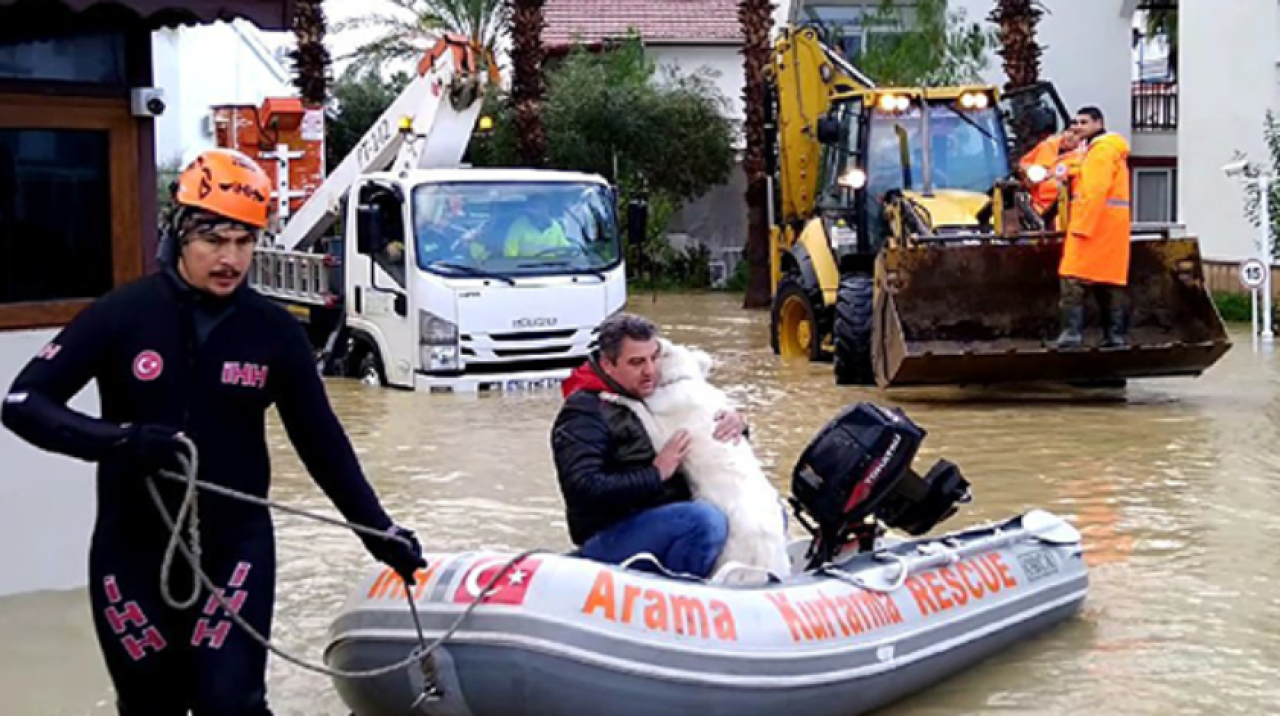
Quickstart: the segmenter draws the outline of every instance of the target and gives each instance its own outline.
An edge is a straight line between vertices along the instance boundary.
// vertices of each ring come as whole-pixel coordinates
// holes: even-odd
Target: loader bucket
[[[1205,287],[1198,243],[1192,238],[1134,240],[1130,268],[1131,326],[1127,348],[1099,348],[1101,334],[1097,303],[1087,296],[1084,348],[1059,350],[1047,347],[1060,331],[1057,269],[1062,249],[1060,241],[1012,244],[945,245],[884,250],[877,260],[873,362],[877,383],[882,387],[921,385],[973,385],[1016,382],[1090,382],[1161,376],[1197,375],[1214,364],[1230,347],[1225,328]]]

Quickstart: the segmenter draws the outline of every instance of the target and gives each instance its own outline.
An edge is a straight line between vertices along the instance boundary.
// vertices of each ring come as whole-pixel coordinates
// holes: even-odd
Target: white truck
[[[561,171],[462,167],[461,161],[479,114],[481,81],[468,48],[446,40],[421,63],[419,74],[318,190],[256,255],[251,283],[258,292],[288,304],[308,321],[326,372],[405,389],[523,388],[559,382],[593,347],[594,327],[626,304],[625,268],[616,191],[600,176]],[[323,237],[342,216],[341,236]],[[642,220],[631,222],[633,232],[644,231]]]

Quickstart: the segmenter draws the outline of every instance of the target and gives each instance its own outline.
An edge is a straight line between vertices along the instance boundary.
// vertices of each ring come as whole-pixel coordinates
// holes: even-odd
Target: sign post
[[[1243,287],[1251,292],[1253,337],[1259,337],[1259,289],[1270,283],[1268,266],[1260,259],[1254,258],[1241,263],[1239,270],[1239,279]],[[1265,320],[1266,331],[1263,335],[1264,339],[1270,339],[1270,320],[1268,315]],[[1270,303],[1269,299],[1266,303]]]
[[[1264,171],[1258,175],[1258,182],[1260,199],[1261,227],[1262,234],[1261,249],[1262,253],[1261,260],[1264,264],[1263,301],[1262,331],[1261,335],[1263,342],[1269,342],[1273,340],[1272,324],[1272,296],[1271,273],[1270,267],[1272,263],[1272,237],[1270,213],[1269,207],[1271,195],[1270,189],[1272,177],[1268,172]]]

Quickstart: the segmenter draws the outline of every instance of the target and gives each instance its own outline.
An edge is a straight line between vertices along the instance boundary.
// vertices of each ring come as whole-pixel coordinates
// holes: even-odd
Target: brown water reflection
[[[768,350],[766,316],[738,310],[736,296],[643,296],[632,307],[660,321],[673,339],[703,346],[720,360],[716,380],[744,405],[761,455],[784,488],[790,466],[816,430],[847,403],[867,399],[898,405],[930,432],[920,458],[955,460],[975,485],[976,502],[946,525],[955,528],[1040,506],[1070,517],[1084,533],[1092,572],[1092,593],[1079,619],[885,711],[890,714],[1271,713],[1280,701],[1280,555],[1280,488],[1277,484],[1280,366],[1271,352],[1254,353],[1243,334],[1223,362],[1199,380],[1142,381],[1121,392],[1091,397],[940,389],[889,394],[834,387],[828,365],[781,365]],[[329,389],[368,470],[397,518],[411,525],[434,549],[567,547],[560,500],[551,474],[547,429],[558,406],[558,392],[468,397],[401,393],[334,381]],[[5,713],[109,714],[110,693],[90,637],[82,592],[0,599],[0,699]],[[351,535],[286,517],[279,519],[280,578],[277,638],[318,658],[326,629],[353,578],[370,564]],[[345,714],[325,679],[273,661],[270,681],[277,714]],[[335,514],[304,474],[280,430],[272,427],[277,499]]]

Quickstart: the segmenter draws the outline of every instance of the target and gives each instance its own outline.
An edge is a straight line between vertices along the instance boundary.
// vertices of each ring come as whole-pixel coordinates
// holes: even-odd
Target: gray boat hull
[[[1089,584],[1078,532],[1041,511],[1031,531],[1020,516],[999,526],[901,543],[877,555],[859,555],[842,561],[833,575],[801,573],[776,586],[734,587],[687,583],[557,555],[530,556],[528,573],[494,592],[435,653],[436,680],[444,696],[415,705],[425,683],[419,671],[407,669],[374,679],[335,679],[335,688],[357,716],[549,716],[579,714],[702,716],[738,715],[852,716],[908,696],[1065,620],[1081,609]],[[380,571],[362,581],[334,623],[326,659],[331,666],[353,670],[373,668],[405,657],[418,644],[400,582]],[[442,635],[512,554],[438,555],[414,592],[428,640]]]

